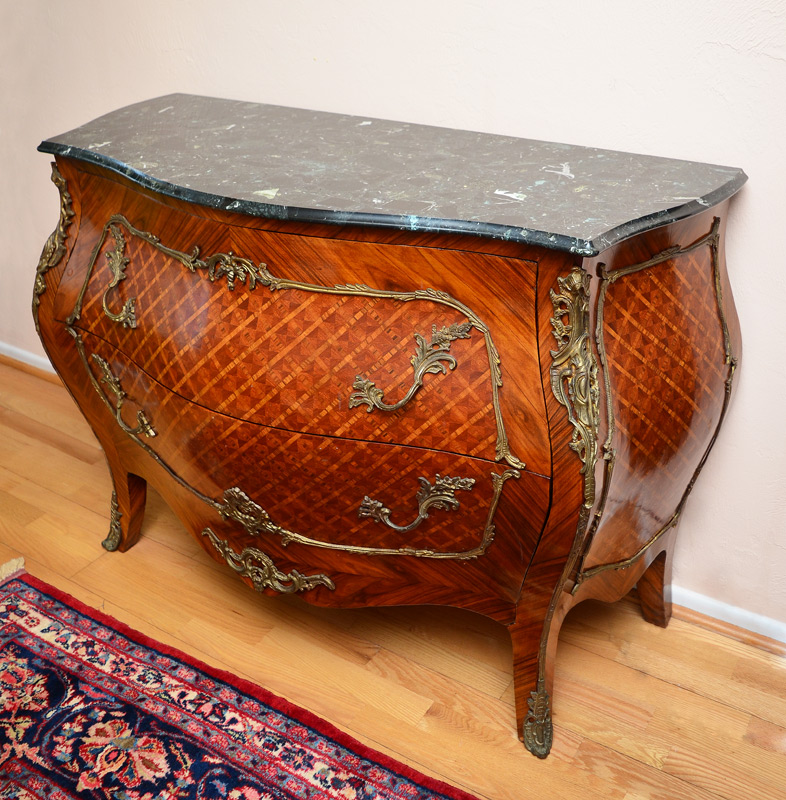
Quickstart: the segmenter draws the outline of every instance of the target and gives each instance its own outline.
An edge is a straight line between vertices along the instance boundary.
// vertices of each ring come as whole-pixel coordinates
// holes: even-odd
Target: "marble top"
[[[203,205],[271,218],[340,224],[355,223],[419,231],[451,231],[514,240],[592,256],[619,241],[647,229],[690,216],[731,196],[748,179],[741,169],[694,162],[354,116],[174,93],[116,110],[74,130],[42,142],[38,150],[102,165],[156,191]]]

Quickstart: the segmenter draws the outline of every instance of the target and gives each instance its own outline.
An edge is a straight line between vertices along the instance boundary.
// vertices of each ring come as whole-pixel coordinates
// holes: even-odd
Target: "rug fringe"
[[[20,573],[24,572],[25,568],[25,561],[23,557],[12,559],[4,564],[0,565],[0,584]]]

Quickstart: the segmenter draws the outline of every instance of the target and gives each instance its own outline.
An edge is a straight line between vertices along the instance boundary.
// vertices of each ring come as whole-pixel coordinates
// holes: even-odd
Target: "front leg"
[[[139,476],[128,472],[121,466],[112,467],[110,463],[110,469],[113,485],[113,489],[110,507],[110,525],[108,535],[102,542],[102,546],[109,551],[126,551],[139,539],[145,508],[147,482]]]
[[[550,752],[553,740],[552,708],[551,703],[556,651],[561,624],[572,603],[569,595],[562,593],[560,597],[552,600],[552,592],[544,588],[540,593],[531,588],[519,605],[515,622],[509,629],[513,645],[513,666],[517,727],[519,737],[529,751],[539,758],[545,758]]]

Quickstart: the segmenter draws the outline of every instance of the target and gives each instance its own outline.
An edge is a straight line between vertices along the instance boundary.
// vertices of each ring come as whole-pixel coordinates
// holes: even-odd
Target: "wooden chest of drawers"
[[[327,114],[176,95],[123,109],[40,146],[58,158],[52,175],[61,195],[60,222],[44,248],[36,276],[33,313],[48,354],[103,445],[115,486],[106,549],[127,550],[140,535],[147,481],[155,486],[206,550],[261,592],[297,592],[310,602],[328,606],[446,604],[480,612],[508,626],[512,636],[519,733],[529,750],[543,758],[552,744],[550,696],[559,626],[569,608],[585,598],[619,599],[638,582],[645,618],[666,625],[672,540],[684,503],[717,435],[730,398],[741,343],[722,253],[727,201],[746,179],[739,170]]]

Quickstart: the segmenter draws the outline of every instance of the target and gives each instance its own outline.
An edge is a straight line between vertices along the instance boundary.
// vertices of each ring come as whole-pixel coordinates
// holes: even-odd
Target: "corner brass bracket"
[[[553,740],[550,699],[545,687],[546,658],[549,633],[560,593],[578,561],[595,498],[595,470],[598,446],[600,388],[598,378],[598,364],[592,350],[589,333],[590,276],[579,266],[574,266],[568,275],[557,279],[559,291],[549,291],[555,315],[550,320],[558,348],[550,352],[553,360],[550,370],[551,387],[556,400],[565,407],[573,431],[569,446],[579,456],[582,466],[584,501],[581,505],[574,539],[560,577],[556,584],[544,621],[538,652],[538,680],[536,689],[528,699],[528,712],[522,728],[523,741],[528,750],[541,759],[549,754]]]
[[[47,240],[42,251],[36,270],[32,307],[36,330],[40,333],[38,314],[40,302],[40,297],[46,290],[45,273],[58,264],[65,254],[67,249],[65,243],[67,236],[67,230],[70,225],[75,214],[72,205],[72,199],[65,180],[53,161],[52,166],[51,180],[58,189],[60,196],[60,211],[58,225]]]
[[[595,494],[594,470],[597,457],[597,440],[599,425],[599,397],[598,366],[589,341],[589,290],[590,276],[579,267],[574,267],[569,276],[557,278],[560,293],[550,290],[554,311],[551,321],[554,336],[558,344],[557,350],[552,351],[551,384],[554,396],[567,409],[569,419],[574,428],[570,446],[579,456],[582,463],[581,473],[584,477],[585,502],[592,506]]]

